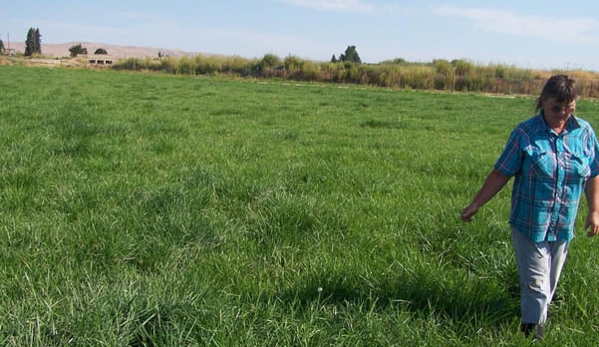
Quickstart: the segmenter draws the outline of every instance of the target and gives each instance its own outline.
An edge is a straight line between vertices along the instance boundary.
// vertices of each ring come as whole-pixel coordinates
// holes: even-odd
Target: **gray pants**
[[[542,324],[546,322],[548,307],[552,299],[556,289],[563,266],[566,260],[568,250],[569,242],[563,241],[533,243],[525,234],[512,229],[512,239],[516,257],[520,281],[521,301],[521,317],[522,323],[527,323]]]

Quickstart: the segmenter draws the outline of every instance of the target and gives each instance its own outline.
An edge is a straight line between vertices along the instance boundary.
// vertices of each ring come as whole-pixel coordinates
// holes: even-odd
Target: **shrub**
[[[306,81],[313,81],[317,80],[319,76],[320,67],[321,66],[307,60],[302,63],[301,69],[302,75],[302,79]]]
[[[298,69],[300,69],[302,64],[302,59],[296,56],[292,55],[288,55],[284,60],[284,66],[286,70],[291,71]]]
[[[175,71],[176,63],[175,59],[170,57],[168,57],[160,59],[159,69],[168,73],[174,73]]]
[[[379,74],[380,74],[379,78],[381,86],[386,87],[399,87],[401,79],[401,67],[396,64],[387,64],[379,66]]]
[[[70,47],[69,50],[71,57],[75,57],[78,55],[82,54],[86,54],[88,53],[87,48],[83,47],[81,44],[77,44]]]
[[[359,83],[361,79],[361,74],[360,69],[359,69],[357,64],[352,64],[354,65],[349,65],[349,82],[352,83]]]
[[[179,59],[176,69],[176,73],[178,74],[185,75],[190,75],[194,74],[195,70],[193,63],[190,59],[189,57],[185,56]]]
[[[237,56],[210,56],[198,55],[193,57],[150,59],[131,58],[115,63],[113,69],[164,71],[170,73],[187,75],[220,74],[243,77],[278,78],[289,80],[350,83],[396,88],[449,90],[511,94],[537,95],[542,87],[544,82],[551,74],[566,73],[579,80],[583,97],[599,97],[599,79],[598,74],[586,71],[546,71],[519,69],[514,66],[501,64],[481,66],[462,59],[449,62],[444,59],[433,60],[432,63],[422,63],[408,62],[401,58],[385,61],[378,64],[358,64],[347,61],[331,62],[316,62],[302,59],[293,55],[288,55],[283,61],[274,54],[266,54],[260,59],[249,59]]]
[[[138,58],[127,58],[127,59],[119,61],[113,65],[113,68],[123,70],[129,70],[138,71],[142,70],[146,68],[146,64],[145,63],[142,59]]]
[[[281,61],[279,57],[273,54],[265,54],[260,63],[260,65],[262,69],[266,69],[279,66],[281,65]]]
[[[450,63],[455,69],[455,74],[463,76],[467,75],[471,72],[472,72],[474,68],[473,64],[465,60],[454,60]]]
[[[433,65],[436,73],[439,74],[446,76],[450,76],[454,74],[454,68],[450,62],[444,59],[440,59],[438,60],[433,60]]]

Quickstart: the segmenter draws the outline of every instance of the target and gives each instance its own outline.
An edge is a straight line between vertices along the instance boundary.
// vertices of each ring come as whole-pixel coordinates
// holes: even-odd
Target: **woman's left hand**
[[[586,234],[590,237],[592,237],[598,234],[599,234],[599,211],[595,211],[593,212],[589,212],[584,228],[588,233]]]

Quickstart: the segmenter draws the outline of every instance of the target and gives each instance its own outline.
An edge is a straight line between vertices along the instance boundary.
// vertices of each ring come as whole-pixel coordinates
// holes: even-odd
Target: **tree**
[[[5,48],[2,40],[0,38],[0,55],[4,55],[5,53]]]
[[[41,54],[41,35],[38,28],[34,29],[35,28],[30,28],[27,34],[26,44],[25,51],[25,56],[31,56],[35,54]]]
[[[335,55],[334,53],[331,59],[332,64],[333,63],[337,63],[338,61]]]
[[[282,64],[280,59],[277,55],[269,53],[264,55],[260,63],[260,67],[263,69],[267,69],[272,67],[276,67]]]
[[[103,48],[98,48],[94,53],[94,54],[99,55],[106,55],[108,54],[106,50]]]
[[[340,55],[339,61],[346,62],[351,62],[360,64],[361,63],[361,59],[356,49],[356,46],[348,46],[346,50],[345,49],[345,53]]]
[[[35,30],[34,37],[36,53],[38,54],[42,54],[41,45],[41,35],[38,27]]]
[[[74,45],[69,48],[70,54],[71,52],[71,57],[75,57],[80,54],[86,54],[88,53],[87,48],[84,47],[80,44],[76,45]]]
[[[33,37],[34,33],[34,29],[32,28],[30,28],[27,34],[27,36],[25,44],[25,53],[24,51],[25,56],[29,56],[33,55],[34,51],[34,41]]]

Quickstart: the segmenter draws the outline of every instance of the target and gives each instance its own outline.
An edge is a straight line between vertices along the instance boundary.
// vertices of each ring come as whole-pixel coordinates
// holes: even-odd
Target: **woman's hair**
[[[577,85],[575,80],[565,75],[553,75],[548,79],[543,88],[539,97],[536,99],[535,112],[538,112],[543,109],[543,101],[553,98],[559,104],[571,103],[579,98]]]

